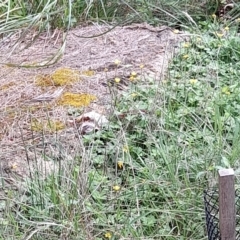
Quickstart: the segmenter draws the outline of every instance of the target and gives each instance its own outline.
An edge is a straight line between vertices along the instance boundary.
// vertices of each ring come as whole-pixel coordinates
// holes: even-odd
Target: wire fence
[[[217,189],[209,189],[204,191],[204,203],[205,205],[206,223],[208,237],[208,240],[221,240],[219,225],[219,190]],[[235,190],[235,197],[236,217],[236,240],[240,240],[240,189]]]

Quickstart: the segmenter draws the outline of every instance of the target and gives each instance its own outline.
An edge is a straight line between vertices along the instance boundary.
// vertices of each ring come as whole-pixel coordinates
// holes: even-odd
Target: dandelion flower
[[[18,165],[15,163],[11,165],[11,169],[13,169],[13,170],[18,168]]]
[[[162,83],[165,84],[167,83],[167,80],[162,80]]]
[[[136,78],[135,77],[131,75],[129,78],[130,81],[134,81]]]
[[[121,61],[117,59],[113,62],[117,65],[118,65],[122,62]]]
[[[215,169],[214,166],[209,166],[208,169],[209,171],[213,171]]]
[[[117,165],[119,169],[123,169],[123,161],[119,161],[118,160]]]
[[[189,42],[185,42],[184,44],[183,42],[183,47],[185,48],[189,48],[190,47],[190,43]]]
[[[190,84],[195,84],[199,81],[196,79],[191,79],[189,80]]]
[[[185,59],[189,58],[189,55],[187,54],[185,55],[183,55],[183,59]]]
[[[111,232],[106,232],[104,236],[105,236],[105,238],[111,239],[112,235]]]
[[[137,93],[133,93],[132,92],[131,97],[134,98],[139,95]]]
[[[116,77],[115,80],[116,83],[118,83],[122,80],[120,78]]]
[[[221,38],[221,36],[222,38],[224,34],[222,33],[216,33],[217,37]]]
[[[143,69],[144,68],[144,64],[140,64],[139,68],[140,66],[140,69]]]
[[[119,191],[120,190],[120,186],[118,185],[114,185],[113,188],[114,191]]]
[[[123,152],[127,153],[128,151],[129,153],[129,148],[126,144],[124,147],[123,145]]]
[[[133,71],[132,73],[131,71],[131,76],[136,77],[137,75],[137,73]]]
[[[174,29],[173,32],[173,33],[178,34],[179,32],[179,30],[178,29]]]
[[[227,94],[225,95],[230,95],[231,94],[229,90],[229,87],[226,86],[222,88],[222,93]]]
[[[224,29],[225,31],[229,31],[229,27],[227,25]]]

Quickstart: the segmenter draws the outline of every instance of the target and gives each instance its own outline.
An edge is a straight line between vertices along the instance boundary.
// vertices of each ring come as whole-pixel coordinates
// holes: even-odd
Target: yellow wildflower
[[[189,42],[185,42],[184,44],[183,42],[183,47],[186,48],[190,47],[190,43]]]
[[[118,160],[117,165],[119,169],[123,169],[123,161],[119,161]]]
[[[15,163],[14,162],[11,166],[11,170],[12,168],[13,170],[18,168],[18,165]]]
[[[190,84],[195,84],[199,81],[196,79],[191,79],[189,80]]]
[[[121,61],[117,59],[113,62],[117,65],[118,65],[122,62]]]
[[[195,40],[197,40],[197,42],[201,42],[203,40],[199,37]]]
[[[142,70],[144,68],[144,64],[140,64],[139,68],[140,67]]]
[[[179,30],[178,29],[174,29],[173,32],[173,33],[178,34],[179,32]]]
[[[132,92],[131,97],[134,98],[139,95],[137,93],[133,93]]]
[[[216,14],[213,14],[211,15],[214,20],[216,18]]]
[[[240,22],[240,18],[238,18],[235,20],[238,24]]]
[[[136,77],[137,75],[137,73],[133,71],[132,73],[131,71],[131,76]]]
[[[229,27],[227,25],[224,29],[225,31],[229,31]]]
[[[214,166],[209,166],[208,169],[210,171],[214,170]]]
[[[130,81],[134,81],[136,78],[135,77],[131,75],[129,78]]]
[[[114,191],[119,191],[120,190],[120,186],[118,185],[114,185],[113,188]]]
[[[112,235],[111,232],[106,232],[104,236],[105,236],[105,238],[111,239]]]
[[[227,94],[225,95],[230,95],[231,94],[229,90],[229,88],[230,87],[226,86],[222,88],[222,93]]]
[[[183,59],[185,59],[189,58],[189,55],[187,54],[185,55],[183,55]]]
[[[167,80],[162,80],[162,83],[165,84],[167,83]]]
[[[129,153],[129,148],[126,144],[124,147],[123,145],[123,152],[127,153],[128,151]]]
[[[90,70],[85,70],[87,71],[82,71],[81,74],[87,76],[92,76],[96,73],[94,71]]]
[[[221,36],[222,38],[224,34],[222,33],[216,33],[217,37],[221,38]]]
[[[116,84],[117,83],[119,83],[121,79],[117,77],[115,79]]]

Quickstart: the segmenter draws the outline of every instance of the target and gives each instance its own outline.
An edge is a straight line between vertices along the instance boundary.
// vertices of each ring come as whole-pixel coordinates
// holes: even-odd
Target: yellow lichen
[[[4,84],[4,85],[0,87],[0,90],[4,90],[8,89],[16,84],[13,82],[9,82],[11,83]]]
[[[59,86],[68,85],[72,83],[80,80],[80,75],[79,71],[68,68],[58,68],[54,73],[50,74],[46,74],[37,76],[36,83],[39,86]]]
[[[41,86],[45,86],[43,87],[48,86],[54,86],[54,83],[52,78],[50,74],[46,74],[42,75],[38,75],[36,78],[36,85]]]
[[[93,101],[97,99],[96,96],[89,94],[79,94],[67,92],[60,98],[59,102],[58,100],[59,105],[72,106],[79,107],[83,107],[87,106]]]
[[[64,123],[60,121],[55,121],[51,120],[47,121],[48,120],[42,121],[41,121],[37,119],[32,119],[31,124],[31,130],[34,131],[39,132],[44,131],[55,132],[64,129],[65,127]]]
[[[91,70],[86,70],[88,71],[82,71],[81,74],[87,76],[92,76],[96,73],[95,72]]]

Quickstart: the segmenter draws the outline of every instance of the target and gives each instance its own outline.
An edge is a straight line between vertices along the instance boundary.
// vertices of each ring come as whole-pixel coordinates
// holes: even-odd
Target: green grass
[[[12,0],[3,2],[0,6],[0,20],[1,24],[0,31],[1,34],[7,34],[15,30],[22,28],[29,29],[27,30],[33,29],[40,32],[45,31],[49,31],[57,27],[60,28],[68,29],[82,23],[89,22],[97,22],[101,23],[108,22],[120,23],[125,24],[131,22],[141,22],[145,21],[154,24],[163,24],[172,26],[189,27],[192,23],[189,16],[195,21],[204,20],[217,11],[220,5],[221,7],[220,1],[214,0],[207,1],[207,3],[201,0],[192,0],[178,1],[174,0],[166,1],[157,1],[153,0],[147,1],[143,0],[127,1],[113,1],[102,0],[98,1],[82,0],[71,1],[67,0],[53,1],[41,0],[35,1]],[[232,19],[239,17],[238,8],[237,6],[231,12]]]
[[[203,194],[203,190],[212,186],[216,179],[217,169],[224,167],[232,167],[239,173],[239,134],[240,84],[238,78],[240,71],[240,41],[237,32],[239,22],[235,21],[219,24],[213,19],[201,21],[191,33],[189,41],[182,44],[180,51],[171,61],[166,77],[159,82],[143,79],[142,75],[130,85],[130,89],[121,95],[112,94],[113,102],[109,126],[95,133],[77,139],[78,151],[71,155],[68,148],[62,149],[60,139],[56,136],[57,147],[60,158],[55,160],[48,153],[48,158],[55,163],[55,171],[44,180],[41,175],[45,165],[33,172],[25,187],[25,192],[16,192],[10,189],[5,191],[4,197],[0,204],[0,239],[113,239],[206,239]],[[104,7],[105,1],[100,1],[103,5],[98,6],[96,18],[113,17]],[[93,6],[82,6],[92,16]],[[87,4],[83,0],[74,3]]]
[[[27,194],[18,196],[9,190],[4,208],[2,240],[11,235],[15,237],[10,239],[38,239],[58,239],[64,236],[68,239],[106,239],[105,234],[113,239],[205,239],[204,223],[203,190],[209,187],[216,178],[216,170],[222,167],[232,167],[238,171],[239,147],[239,83],[238,78],[240,69],[239,60],[240,56],[239,39],[236,33],[237,24],[233,26],[221,38],[216,35],[216,29],[223,30],[224,26],[211,25],[209,22],[201,36],[193,36],[187,43],[183,43],[180,52],[171,62],[167,77],[159,83],[148,81],[146,87],[141,86],[147,82],[140,76],[122,96],[113,95],[114,104],[110,125],[105,129],[79,139],[79,150],[70,162],[63,158],[56,163],[56,171],[43,182],[38,175],[34,175],[27,186]],[[63,151],[66,157],[68,153]]]

